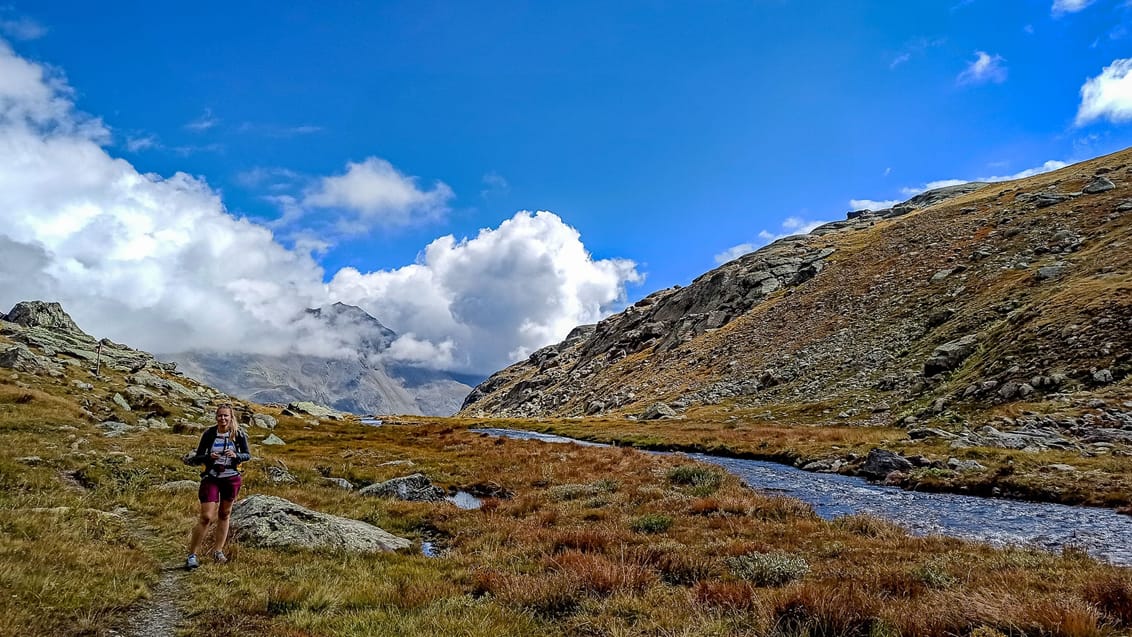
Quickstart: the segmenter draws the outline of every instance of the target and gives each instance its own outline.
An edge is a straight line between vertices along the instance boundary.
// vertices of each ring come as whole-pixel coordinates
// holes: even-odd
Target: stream
[[[799,499],[811,505],[818,516],[825,519],[854,514],[869,514],[895,522],[916,535],[942,535],[984,542],[997,546],[1015,545],[1037,547],[1052,551],[1072,546],[1085,551],[1094,557],[1119,565],[1132,565],[1132,516],[1119,514],[1109,509],[1007,500],[954,494],[922,493],[870,483],[862,478],[833,474],[807,472],[787,465],[763,461],[720,457],[688,452],[688,458],[717,465],[738,477],[753,489]],[[493,428],[477,428],[470,431],[516,439],[598,446],[607,445],[536,432]]]

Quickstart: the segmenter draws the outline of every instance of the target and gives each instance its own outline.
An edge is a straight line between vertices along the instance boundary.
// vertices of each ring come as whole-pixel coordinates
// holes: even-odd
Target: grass
[[[277,495],[314,509],[370,522],[416,542],[428,539],[443,550],[439,558],[425,558],[417,550],[367,556],[328,551],[271,550],[235,543],[228,566],[206,565],[185,579],[178,595],[188,636],[232,632],[249,635],[940,635],[1116,635],[1132,630],[1132,572],[1098,563],[1072,551],[1060,554],[1014,549],[999,550],[946,538],[917,538],[876,517],[852,516],[825,523],[799,501],[756,494],[716,467],[621,447],[584,447],[498,439],[467,431],[470,420],[407,418],[380,428],[326,421],[316,426],[274,413],[284,448],[256,445],[267,431],[250,431],[256,461],[246,465],[245,492]],[[62,378],[25,389],[0,376],[0,589],[0,634],[104,635],[123,627],[129,614],[149,597],[162,569],[179,564],[197,505],[191,492],[170,495],[156,486],[197,476],[176,459],[196,442],[196,432],[141,431],[107,439],[83,414]],[[445,489],[490,483],[501,497],[486,497],[480,510],[462,510],[445,503],[413,503],[363,497],[323,484],[326,475],[366,484],[420,471]],[[875,443],[878,432],[778,427],[763,451],[805,454],[835,440],[847,450]],[[597,436],[616,431],[608,421],[556,421],[542,426],[579,428]],[[281,461],[299,481],[274,485],[264,469]],[[739,445],[741,432],[733,428],[719,434],[719,444]],[[94,379],[96,393],[108,392],[117,378]],[[674,422],[659,427],[661,437],[680,430]],[[530,428],[535,422],[491,423]],[[715,426],[701,421],[699,434]]]

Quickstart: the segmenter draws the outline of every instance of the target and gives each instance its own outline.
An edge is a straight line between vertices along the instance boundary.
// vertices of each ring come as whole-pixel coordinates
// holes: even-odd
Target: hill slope
[[[785,238],[701,276],[687,287],[661,290],[596,325],[578,327],[567,339],[491,376],[468,396],[460,413],[469,416],[571,416],[605,414],[635,417],[659,401],[677,410],[734,409],[807,423],[910,424],[927,421],[955,428],[973,426],[996,415],[1019,415],[1012,405],[1039,406],[1045,415],[1033,425],[1112,430],[1117,439],[1132,433],[1128,376],[1132,361],[1132,149],[1049,173],[1011,182],[959,186],[925,193],[889,210],[849,214],[849,219],[820,227],[809,234]]]

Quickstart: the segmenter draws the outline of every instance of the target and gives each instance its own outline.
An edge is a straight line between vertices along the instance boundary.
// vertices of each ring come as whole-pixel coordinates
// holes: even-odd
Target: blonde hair
[[[219,414],[222,409],[227,409],[232,417],[228,429],[228,435],[234,446],[240,433],[240,423],[236,416],[235,409],[232,404],[224,403],[217,406],[215,414]]]

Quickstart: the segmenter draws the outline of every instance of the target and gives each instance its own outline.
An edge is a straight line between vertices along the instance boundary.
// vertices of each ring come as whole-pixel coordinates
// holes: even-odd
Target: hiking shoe
[[[218,550],[212,553],[213,560],[220,564],[224,564],[228,562],[228,559],[222,551]]]
[[[194,569],[200,566],[198,558],[196,554],[190,554],[186,561],[186,569]]]

